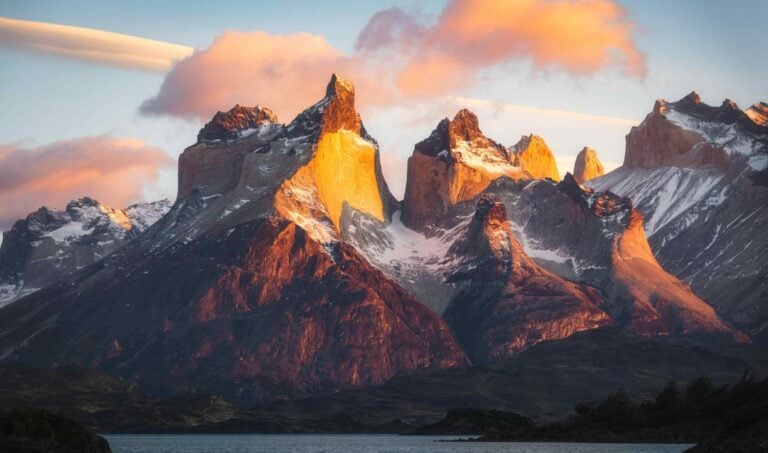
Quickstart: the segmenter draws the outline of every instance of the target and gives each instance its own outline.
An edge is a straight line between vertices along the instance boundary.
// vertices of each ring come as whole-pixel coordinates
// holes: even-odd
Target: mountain
[[[514,164],[514,158],[506,148],[485,136],[479,128],[477,116],[467,109],[461,109],[451,121],[447,117],[441,121],[427,139],[416,144],[413,154],[408,160],[407,178],[402,213],[402,221],[405,226],[418,231],[422,231],[445,220],[451,221],[446,216],[450,208],[460,202],[473,199],[489,185],[491,181],[503,175],[516,179],[529,179],[522,169]]]
[[[465,232],[451,247],[449,253],[456,255],[461,262],[447,278],[451,281],[464,283],[447,308],[445,317],[469,352],[475,363],[504,362],[520,352],[542,341],[569,337],[575,332],[613,325],[612,317],[600,308],[604,303],[602,296],[592,287],[568,281],[545,270],[528,257],[512,232],[503,202],[493,195],[481,195],[476,211]]]
[[[584,147],[577,156],[574,166],[573,176],[579,184],[583,184],[587,181],[602,176],[604,173],[604,169],[602,164],[598,158],[596,151],[593,149],[588,147]]]
[[[510,150],[514,156],[514,163],[528,173],[532,178],[539,179],[543,179],[548,178],[558,182],[560,179],[554,155],[542,137],[532,134],[521,137],[521,138]]]
[[[719,317],[711,307],[695,295],[687,286],[665,271],[655,258],[644,234],[642,214],[635,208],[629,198],[618,196],[610,192],[595,192],[581,186],[568,173],[562,182],[556,183],[544,180],[528,184],[521,184],[499,179],[487,190],[497,195],[505,204],[514,230],[527,253],[546,268],[562,276],[595,286],[601,290],[606,300],[605,310],[612,315],[619,328],[642,335],[682,335],[721,336],[744,340],[744,336]]]
[[[449,372],[479,364],[468,375],[487,366],[505,366],[533,350],[614,329],[622,336],[662,337],[727,348],[749,339],[658,262],[646,237],[645,215],[629,197],[584,187],[569,173],[561,181],[535,173],[555,161],[542,139],[531,135],[510,150],[482,133],[477,117],[466,108],[440,122],[428,138],[416,144],[410,160],[404,201],[394,200],[382,175],[378,144],[368,133],[356,109],[353,84],[333,74],[322,99],[284,125],[265,107],[238,107],[218,113],[180,157],[178,199],[164,216],[125,246],[68,277],[0,309],[0,362],[93,369],[114,374],[157,396],[188,393],[216,394],[234,402],[262,404],[383,385],[397,377]],[[698,149],[672,153],[688,162],[710,162]],[[667,136],[691,140],[689,135],[667,130]]]
[[[768,341],[768,306],[764,303],[768,294],[768,268],[763,257],[768,256],[768,127],[759,115],[765,104],[757,104],[745,112],[728,99],[717,108],[705,104],[695,92],[676,102],[657,101],[653,110],[640,125],[629,131],[624,165],[609,174],[586,183],[597,190],[607,190],[630,197],[646,218],[645,232],[659,262],[671,273],[690,285],[695,292],[759,341]]]
[[[15,222],[11,230],[4,233],[4,239],[0,249],[0,307],[76,272],[113,252],[126,242],[138,236],[167,212],[171,203],[167,200],[132,205],[124,209],[114,209],[86,197],[69,202],[63,211],[44,207]]]
[[[589,190],[579,185],[569,173],[560,183],[547,179],[531,180],[529,174],[503,160],[500,149],[481,133],[475,115],[463,109],[453,121],[443,120],[430,137],[417,145],[409,162],[409,176],[401,212],[395,212],[390,223],[354,215],[344,239],[358,249],[368,260],[438,313],[443,313],[476,363],[503,361],[544,339],[563,338],[577,331],[611,325],[641,335],[692,335],[704,338],[747,340],[742,333],[732,327],[684,284],[659,266],[643,233],[643,217],[628,198]],[[467,137],[474,146],[462,145],[461,154],[436,152],[453,138]],[[491,164],[473,169],[472,178],[457,177],[463,164],[459,159],[477,161],[482,157]],[[457,197],[437,187],[449,187]],[[487,218],[487,206],[495,206]],[[411,226],[404,219],[410,212]]]
[[[325,97],[286,125],[265,121],[251,134],[230,134],[235,140],[201,141],[186,149],[179,159],[179,197],[162,219],[126,247],[60,283],[24,298],[0,312],[0,358],[7,362],[24,362],[38,366],[64,365],[100,369],[138,383],[152,393],[167,394],[201,389],[243,402],[306,395],[344,385],[375,385],[408,370],[461,366],[470,364],[444,320],[367,262],[353,247],[339,240],[341,220],[350,209],[382,221],[389,218],[394,201],[381,177],[377,143],[367,134],[354,107],[354,86],[334,74],[327,88]]]

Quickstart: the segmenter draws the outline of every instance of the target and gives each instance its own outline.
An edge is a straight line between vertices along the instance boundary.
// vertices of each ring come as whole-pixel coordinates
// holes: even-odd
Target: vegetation
[[[529,429],[500,432],[492,426],[482,437],[486,440],[532,440],[600,442],[675,442],[698,443],[697,451],[768,451],[768,379],[760,380],[746,374],[733,385],[715,386],[708,377],[700,377],[684,388],[672,381],[653,399],[637,403],[631,400],[624,391],[618,391],[601,400],[579,403],[575,409],[575,414],[563,420],[533,427]]]

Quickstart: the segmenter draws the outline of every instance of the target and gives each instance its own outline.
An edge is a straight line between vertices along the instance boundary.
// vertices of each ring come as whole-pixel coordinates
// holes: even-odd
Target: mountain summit
[[[514,165],[506,148],[484,135],[479,127],[477,116],[467,109],[462,109],[454,116],[453,120],[443,119],[432,132],[428,138],[416,144],[412,155],[408,160],[408,170],[403,207],[403,223],[410,228],[421,230],[439,222],[452,206],[460,202],[471,200],[486,188],[493,180],[502,176],[518,179],[527,177],[522,169]]]
[[[604,168],[597,155],[597,152],[593,149],[585,146],[578,154],[575,162],[573,175],[577,182],[581,184],[592,179],[602,176],[604,173]]]
[[[528,173],[533,179],[542,179],[547,178],[556,181],[560,180],[555,158],[552,152],[542,137],[530,133],[528,136],[523,136],[510,150],[514,156],[514,164],[520,167]]]

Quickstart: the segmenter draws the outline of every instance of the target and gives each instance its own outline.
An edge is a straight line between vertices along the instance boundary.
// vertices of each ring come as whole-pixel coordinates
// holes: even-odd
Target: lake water
[[[639,453],[662,452],[681,452],[693,445],[677,444],[589,444],[567,443],[448,443],[435,441],[456,439],[459,437],[378,435],[104,435],[108,440],[114,453],[338,453],[342,452],[377,453],[432,453],[436,452],[479,453],[495,453],[499,452],[512,453],[571,452],[575,453],[598,452],[635,452]]]

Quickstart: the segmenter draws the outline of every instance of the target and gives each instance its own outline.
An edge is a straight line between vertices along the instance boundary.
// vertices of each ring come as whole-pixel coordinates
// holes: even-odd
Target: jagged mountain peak
[[[289,137],[309,137],[316,140],[323,134],[345,130],[357,134],[371,142],[375,142],[366,132],[355,106],[355,91],[354,84],[334,73],[326,87],[325,97],[298,115],[287,127],[287,133]]]
[[[748,117],[755,123],[759,125],[768,127],[768,103],[762,102],[758,102],[749,107],[745,112]]]
[[[410,228],[422,230],[428,226],[439,223],[450,207],[460,202],[470,200],[481,193],[494,180],[503,176],[516,180],[524,179],[528,177],[523,170],[514,164],[507,149],[482,133],[477,116],[468,109],[461,109],[452,120],[446,118],[440,121],[429,137],[415,145],[413,154],[408,161],[408,171],[403,209],[403,223]]]
[[[236,104],[233,108],[225,112],[219,111],[214,116],[200,131],[198,135],[198,141],[234,140],[240,137],[243,131],[257,128],[264,124],[277,124],[278,120],[277,115],[268,108],[259,106],[249,107],[243,106]]]
[[[731,163],[737,160],[743,161],[757,171],[768,167],[768,125],[755,121],[752,117],[761,117],[754,111],[743,112],[733,101],[726,99],[718,106],[711,106],[701,101],[700,97],[694,92],[675,102],[657,100],[652,111],[639,126],[633,127],[628,135],[624,166],[629,168],[685,167],[689,168],[716,167],[726,174]]]
[[[554,155],[542,137],[534,134],[530,134],[526,136],[522,136],[520,140],[509,149],[513,154],[513,161],[514,165],[520,167],[528,173],[533,179],[541,179],[548,178],[558,182],[560,178]]]
[[[449,124],[449,129],[454,145],[457,140],[472,141],[480,137],[484,137],[482,131],[480,130],[478,117],[473,112],[466,108],[463,108],[456,113],[453,119]]]
[[[506,155],[502,146],[485,136],[480,128],[478,118],[470,109],[464,108],[456,113],[452,119],[446,118],[442,119],[428,137],[415,145],[415,150],[429,156],[436,156],[443,152],[442,158],[447,158],[452,155],[451,151],[455,150],[465,144],[470,144],[472,148],[492,148],[502,158],[506,160]]]
[[[138,203],[123,209],[109,207],[90,197],[83,197],[69,202],[64,210],[42,207],[14,223],[13,228],[4,234],[4,239],[0,249],[0,307],[14,301],[99,260],[113,252],[126,242],[138,236],[167,212],[170,207],[168,199],[150,203]]]
[[[685,104],[698,105],[702,103],[701,96],[695,91],[691,91],[691,92],[679,100],[678,103]]]
[[[454,298],[446,311],[445,316],[476,363],[483,363],[506,360],[518,353],[542,341],[568,337],[576,332],[613,324],[611,317],[598,306],[604,302],[598,291],[593,288],[566,280],[544,269],[528,256],[514,234],[507,216],[505,204],[495,194],[485,193],[479,197],[474,215],[463,236],[455,242],[449,251],[464,260],[448,278],[452,281],[463,282],[463,287]]]
[[[350,81],[341,77],[335,73],[333,73],[329,82],[326,88],[326,97],[331,97],[340,96],[338,97],[354,96],[355,92],[354,84]]]
[[[604,168],[598,157],[596,150],[585,146],[578,154],[574,166],[573,175],[577,182],[583,184],[587,181],[602,176],[604,173]]]

